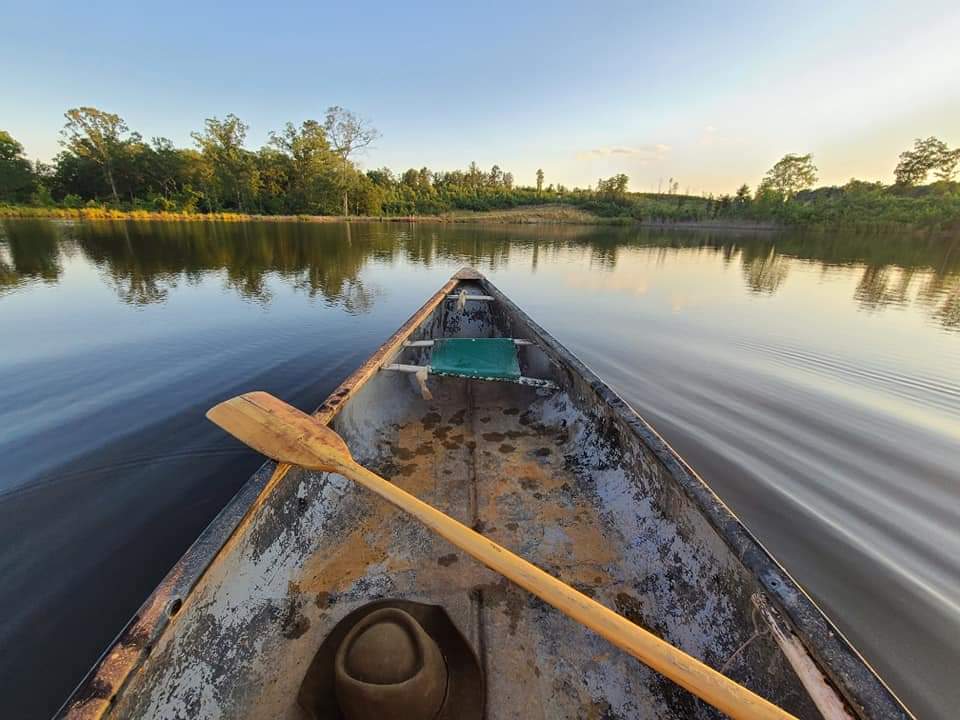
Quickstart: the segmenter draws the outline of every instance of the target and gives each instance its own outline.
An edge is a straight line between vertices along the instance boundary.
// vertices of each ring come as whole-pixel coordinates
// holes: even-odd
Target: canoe
[[[479,273],[464,267],[317,408],[315,418],[341,434],[357,461],[800,718],[909,718],[913,716],[796,582],[672,448],[612,390]],[[486,718],[715,718],[718,712],[603,639],[487,569],[406,515],[340,475],[312,471],[268,461],[255,473],[164,579],[59,711],[63,718],[319,718],[304,689],[326,640],[342,621],[371,603],[388,599],[441,610],[476,655],[483,670]]]

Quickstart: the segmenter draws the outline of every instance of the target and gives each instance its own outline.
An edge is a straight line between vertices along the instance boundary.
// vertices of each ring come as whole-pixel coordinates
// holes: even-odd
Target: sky
[[[682,192],[732,192],[743,182],[753,186],[783,154],[813,152],[822,184],[842,184],[852,177],[891,182],[898,155],[918,137],[938,136],[953,147],[960,145],[960,1],[867,2],[615,3],[599,2],[367,3],[204,2],[61,2],[0,0],[0,65],[4,77],[0,100],[0,126],[24,144],[28,157],[49,160],[56,152],[65,109],[89,104],[118,114],[146,138],[162,135],[185,147],[205,118],[233,113],[249,124],[248,145],[255,150],[287,122],[322,117],[328,105],[342,105],[370,120],[383,136],[360,160],[362,167],[460,169],[472,162],[513,172],[518,184],[533,184],[537,167],[545,169],[546,182],[585,187],[620,171],[629,175],[631,190],[650,191],[675,178]]]

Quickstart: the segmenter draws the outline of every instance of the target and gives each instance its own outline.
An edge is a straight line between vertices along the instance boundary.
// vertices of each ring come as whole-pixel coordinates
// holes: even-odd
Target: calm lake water
[[[960,285],[960,241],[821,235],[804,236],[566,227],[483,227],[383,224],[80,224],[19,220],[0,223],[0,639],[0,716],[39,719],[50,716],[183,551],[261,462],[203,419],[205,409],[234,393],[261,388],[311,410],[461,265],[473,264],[604,378],[678,449],[823,607],[920,718],[951,719],[960,703]]]

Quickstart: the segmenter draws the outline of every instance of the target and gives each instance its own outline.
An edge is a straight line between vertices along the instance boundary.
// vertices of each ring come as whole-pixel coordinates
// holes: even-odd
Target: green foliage
[[[603,197],[616,199],[624,197],[626,193],[629,180],[628,176],[622,173],[613,176],[607,180],[602,179],[598,181],[597,190],[597,194]]]
[[[801,155],[787,154],[769,170],[762,181],[758,192],[762,194],[775,193],[785,200],[790,200],[797,192],[811,187],[817,178],[817,169],[812,160],[812,154]]]
[[[177,210],[176,202],[164,196],[155,196],[152,201],[151,205],[153,210],[160,212],[172,212]]]
[[[0,130],[0,200],[15,202],[24,202],[36,188],[36,178],[28,160],[23,156],[23,146],[11,136],[8,132]]]
[[[330,173],[328,169],[333,161],[333,152],[329,145],[324,128],[316,120],[306,120],[299,128],[288,122],[282,132],[271,134],[271,144],[279,155],[272,155],[266,149],[261,152],[262,169],[267,183],[268,195],[279,196],[286,190],[286,201],[284,211],[292,213],[305,213],[317,211],[323,192],[323,184],[329,180]]]
[[[898,164],[895,170],[896,181],[898,185],[907,186],[919,185],[925,182],[931,170],[938,180],[948,182],[954,180],[960,160],[960,148],[952,150],[942,141],[934,137],[930,137],[924,140],[919,138],[915,140],[914,148],[900,154]]]
[[[258,193],[260,180],[254,154],[242,147],[249,127],[232,113],[222,120],[215,117],[206,119],[203,131],[190,133],[202,156],[201,171],[201,182],[204,188],[208,209],[215,211],[226,208],[231,208],[244,213]]]
[[[118,115],[102,111],[92,107],[81,107],[68,110],[65,114],[67,121],[62,132],[64,147],[75,156],[85,159],[99,166],[109,186],[114,202],[119,203],[116,175],[119,165],[129,172],[130,166],[129,157],[140,143],[140,136],[135,133],[126,137],[129,132],[127,125]]]
[[[46,185],[38,185],[35,191],[30,198],[30,204],[41,207],[51,207],[55,205],[55,201]]]

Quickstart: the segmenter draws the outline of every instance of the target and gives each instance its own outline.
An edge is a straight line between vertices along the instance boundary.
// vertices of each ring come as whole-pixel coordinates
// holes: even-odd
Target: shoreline
[[[500,211],[456,211],[434,215],[374,216],[302,215],[266,215],[230,212],[218,213],[198,213],[134,210],[130,211],[98,208],[49,208],[26,206],[0,206],[0,218],[24,218],[96,221],[223,222],[387,223],[450,224],[572,225],[597,226],[775,231],[785,229],[784,225],[768,221],[732,220],[698,220],[694,221],[640,220],[622,216],[606,217],[595,215],[571,206],[533,206]]]
[[[68,208],[0,205],[0,219],[42,219],[95,222],[108,221],[179,222],[346,223],[379,223],[442,224],[558,225],[662,229],[677,229],[776,233],[792,229],[810,232],[845,231],[876,234],[892,232],[945,237],[957,236],[958,228],[883,222],[814,223],[792,225],[770,220],[754,220],[742,218],[715,218],[699,220],[640,220],[626,216],[603,217],[570,205],[536,205],[504,210],[484,211],[461,210],[433,215],[375,216],[303,215],[267,215],[227,212],[217,213],[199,213],[109,209],[105,208]]]

